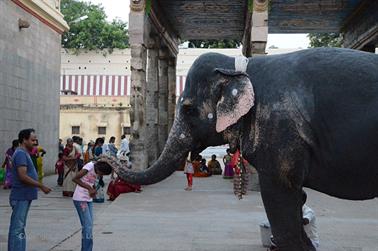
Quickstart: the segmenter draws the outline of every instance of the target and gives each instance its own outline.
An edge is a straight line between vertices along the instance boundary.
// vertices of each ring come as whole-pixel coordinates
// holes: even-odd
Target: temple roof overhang
[[[248,4],[252,1],[244,0],[235,0],[231,1],[227,0],[208,1],[194,0],[189,1],[185,0],[155,0],[152,5],[156,10],[159,16],[166,18],[172,29],[182,40],[195,39],[242,39],[248,11],[252,11]],[[319,0],[315,1],[303,0],[270,0],[268,8],[268,21],[269,33],[298,33],[321,32],[339,32],[343,27],[348,18],[364,0]]]

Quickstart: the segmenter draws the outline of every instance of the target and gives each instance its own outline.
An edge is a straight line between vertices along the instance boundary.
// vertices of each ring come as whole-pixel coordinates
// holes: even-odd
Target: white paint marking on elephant
[[[232,91],[232,95],[235,96],[238,94],[238,90],[237,89],[233,89]]]
[[[246,73],[247,67],[249,62],[248,58],[247,58],[243,56],[237,56],[239,57],[235,57],[235,71],[242,72]]]
[[[180,101],[183,102],[184,98],[182,96]]]
[[[183,134],[180,134],[180,138],[182,139],[186,138],[185,134],[181,133]]]
[[[208,119],[211,119],[209,120],[213,119],[214,115],[213,117],[213,113],[209,113],[208,115]]]

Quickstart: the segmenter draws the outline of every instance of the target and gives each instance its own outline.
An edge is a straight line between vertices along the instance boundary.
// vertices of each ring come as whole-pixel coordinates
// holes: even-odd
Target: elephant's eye
[[[196,111],[196,109],[191,105],[183,105],[183,111],[185,115],[195,115]]]

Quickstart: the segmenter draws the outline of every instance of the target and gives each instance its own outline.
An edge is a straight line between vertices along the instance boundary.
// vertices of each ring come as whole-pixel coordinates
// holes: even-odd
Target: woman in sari
[[[133,192],[138,193],[142,192],[141,186],[137,184],[130,184],[124,181],[118,177],[116,177],[116,175],[113,170],[111,177],[111,182],[110,182],[107,190],[107,194],[109,197],[109,201],[114,201],[120,194]],[[131,168],[130,163],[128,160],[128,157],[124,156],[120,156],[120,162],[122,166],[129,169]]]
[[[5,189],[10,189],[12,185],[12,169],[11,171],[12,165],[12,157],[16,149],[19,145],[19,141],[17,140],[13,140],[12,145],[12,147],[7,150],[5,155],[5,160],[2,166],[3,168],[5,167],[6,169],[4,186],[2,187]]]
[[[36,146],[37,150],[36,165],[38,176],[39,182],[42,183],[44,175],[43,162],[43,158],[46,153],[46,152],[39,144],[38,140],[37,139],[37,144]]]
[[[225,167],[224,175],[223,178],[228,179],[229,179],[233,178],[234,174],[232,160],[232,156],[230,152],[230,149],[227,149],[227,153],[224,157],[223,160]]]
[[[93,160],[94,158],[94,153],[93,155],[94,149],[93,150],[94,146],[94,142],[92,141],[91,140],[88,144],[87,150],[86,151],[84,155],[84,164],[86,164]]]
[[[77,162],[78,154],[75,147],[73,145],[73,141],[71,138],[67,139],[67,144],[63,152],[64,168],[63,192],[63,196],[70,197],[72,197],[76,187],[76,184],[72,181],[75,176],[76,176],[77,168]]]

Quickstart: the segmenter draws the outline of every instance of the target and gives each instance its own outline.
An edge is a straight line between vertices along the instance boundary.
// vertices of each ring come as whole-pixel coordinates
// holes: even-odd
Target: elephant
[[[351,200],[366,200],[378,197],[378,55],[349,49],[333,48],[315,48],[280,55],[258,56],[250,58],[226,56],[218,53],[207,53],[200,56],[193,63],[188,73],[184,90],[177,102],[174,122],[161,155],[149,168],[143,171],[137,171],[120,169],[118,173],[121,178],[130,183],[151,184],[161,181],[169,176],[176,170],[178,165],[190,153],[199,153],[207,147],[229,144],[231,151],[240,150],[246,160],[255,166],[259,175],[262,199],[279,251],[311,251],[315,250],[304,231],[302,223],[302,188],[306,187],[339,198]]]

